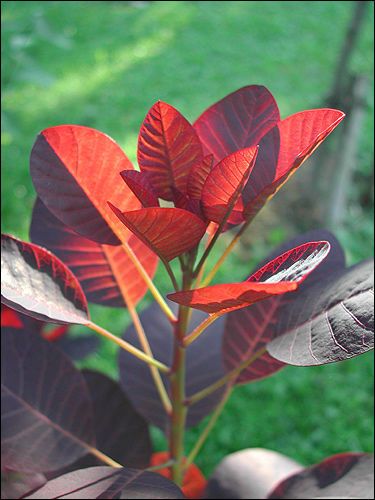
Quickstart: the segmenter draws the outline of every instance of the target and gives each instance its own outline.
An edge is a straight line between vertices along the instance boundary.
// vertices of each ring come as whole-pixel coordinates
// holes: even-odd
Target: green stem
[[[178,486],[182,486],[183,478],[184,445],[187,408],[185,404],[186,394],[185,390],[186,368],[186,350],[184,344],[184,339],[189,321],[190,309],[184,306],[179,306],[178,320],[175,326],[175,331],[173,363],[170,376],[172,411],[171,415],[169,449],[170,457],[173,462],[171,469],[171,473],[172,479]],[[190,261],[190,265],[183,276],[183,289],[185,290],[190,288],[192,280],[191,269],[194,257],[192,256]]]
[[[255,352],[253,356],[239,364],[238,366],[229,372],[223,377],[218,380],[214,383],[210,385],[188,398],[185,402],[188,406],[192,405],[203,399],[220,388],[224,385],[233,380],[236,380],[239,375],[243,370],[247,368],[252,364],[266,352],[266,347],[264,347]]]
[[[145,362],[150,365],[154,366],[161,371],[169,373],[170,369],[164,364],[149,356],[142,351],[133,346],[127,342],[118,337],[96,324],[90,321],[84,325],[95,331],[104,337],[119,345],[119,346],[133,355],[139,359]]]
[[[195,445],[189,454],[184,463],[184,470],[185,472],[188,468],[194,461],[201,448],[205,442],[209,434],[215,425],[219,417],[222,412],[225,405],[231,394],[233,386],[229,385],[226,389],[221,400],[219,404],[215,409],[210,418],[206,426],[197,441]]]
[[[184,342],[184,346],[186,347],[190,345],[197,338],[203,333],[205,329],[220,317],[220,313],[215,313],[210,315],[189,334],[189,335],[185,337]]]
[[[138,271],[140,275],[148,287],[156,302],[157,302],[161,309],[172,323],[175,323],[177,319],[162,296],[150,277],[137,257],[133,251],[127,243],[123,243],[122,247]]]

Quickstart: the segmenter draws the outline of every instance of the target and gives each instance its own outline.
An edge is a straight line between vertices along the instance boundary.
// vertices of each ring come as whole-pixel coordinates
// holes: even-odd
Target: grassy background
[[[337,1],[295,2],[188,1],[144,2],[81,2],[77,1],[21,2],[2,2],[2,81],[3,95],[2,118],[2,230],[27,239],[34,193],[28,171],[28,156],[37,133],[44,128],[63,123],[75,123],[97,128],[110,135],[123,146],[131,159],[135,160],[137,134],[144,115],[157,99],[168,101],[193,121],[209,104],[244,85],[258,83],[268,87],[278,101],[282,117],[301,110],[321,106],[330,86],[339,51],[352,10],[352,2]],[[348,450],[371,450],[373,446],[372,405],[373,359],[369,354],[344,363],[309,369],[289,367],[269,379],[237,389],[197,462],[207,474],[225,454],[247,447],[260,446],[277,450],[307,464],[319,461],[327,455]],[[368,74],[372,82],[347,221],[338,235],[346,251],[350,264],[373,255],[373,229],[371,204],[364,202],[373,170],[373,55],[373,10],[370,6],[351,64],[351,70]],[[272,202],[268,213],[255,227],[251,242],[251,256],[241,253],[234,254],[218,278],[222,281],[241,279],[255,262],[287,236],[280,220],[272,216]],[[117,333],[122,332],[127,321],[126,312],[92,307],[93,319]],[[105,344],[100,352],[88,361],[89,365],[116,375],[116,350]],[[167,291],[165,275],[158,271],[157,286]],[[199,429],[192,429],[188,439],[188,448],[194,443]],[[157,448],[163,448],[163,439],[155,429],[154,434]]]

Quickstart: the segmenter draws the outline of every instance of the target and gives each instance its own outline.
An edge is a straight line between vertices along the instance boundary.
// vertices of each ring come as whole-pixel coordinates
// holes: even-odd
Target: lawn
[[[147,111],[157,99],[167,101],[193,121],[209,104],[246,84],[264,84],[274,94],[283,117],[298,111],[321,106],[332,82],[334,68],[352,10],[352,2],[337,1],[297,2],[186,1],[126,2],[111,1],[83,2],[76,1],[14,2],[2,2],[2,84],[3,94],[2,117],[2,230],[27,239],[32,206],[35,196],[28,170],[28,157],[37,133],[47,127],[64,123],[73,123],[98,128],[112,137],[124,148],[131,160],[136,159],[136,140],[140,125]],[[287,368],[266,380],[237,389],[197,462],[207,474],[226,453],[248,447],[267,447],[284,453],[306,464],[314,463],[327,455],[343,451],[373,450],[373,359],[369,353],[348,362],[316,368]],[[364,201],[362,187],[370,184],[373,166],[373,11],[370,5],[351,63],[351,70],[369,75],[371,84],[348,220],[338,234],[351,264],[373,255],[373,231],[371,203]],[[267,236],[259,235],[259,225],[252,242],[251,255],[235,254],[218,278],[221,282],[243,278],[251,267],[286,236],[280,220],[275,225],[272,218],[266,222]],[[128,320],[126,312],[92,307],[94,320],[120,334]],[[116,348],[104,345],[86,364],[116,376],[115,362]],[[156,283],[164,291],[168,291],[164,274],[159,270]],[[163,437],[154,429],[156,447],[163,448]],[[199,429],[192,429],[186,446],[191,447]]]

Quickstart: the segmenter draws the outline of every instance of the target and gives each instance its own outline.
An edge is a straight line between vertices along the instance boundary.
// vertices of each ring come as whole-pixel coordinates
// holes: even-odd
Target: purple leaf
[[[280,317],[275,338],[267,347],[270,354],[277,359],[285,363],[300,366],[312,366],[345,360],[369,351],[374,345],[374,318],[373,261],[365,261],[346,270],[339,270],[329,275],[323,280],[315,284],[312,288],[306,289],[299,295],[285,314]]]
[[[92,467],[86,469],[78,470],[59,477],[50,481],[40,489],[35,492],[26,498],[31,499],[54,499],[58,498],[77,499],[116,499],[120,498],[139,499],[175,499],[184,498],[180,489],[173,483],[167,479],[157,474],[133,469],[114,469],[110,467]]]
[[[298,247],[312,240],[327,240],[332,248],[323,261],[300,285],[299,289],[292,294],[277,295],[246,308],[230,313],[227,317],[225,325],[223,343],[223,356],[224,364],[228,371],[235,369],[239,364],[250,358],[259,350],[265,347],[269,341],[275,337],[278,326],[280,316],[288,313],[288,308],[301,293],[301,291],[309,287],[324,276],[336,269],[344,268],[344,254],[336,238],[326,230],[315,230],[299,236],[283,244],[273,251],[259,266],[253,276],[258,276],[268,261],[272,262],[277,256],[296,246]],[[270,375],[281,369],[285,364],[273,358],[266,352],[243,371],[237,380],[237,384],[247,383]],[[262,279],[268,276],[262,273]]]
[[[1,498],[6,499],[16,499],[23,498],[25,495],[42,486],[46,483],[47,479],[41,473],[28,473],[13,471],[2,471],[1,476]]]
[[[128,400],[117,382],[98,372],[83,369],[82,373],[86,382],[93,403],[94,425],[97,448],[111,458],[127,467],[140,468],[146,468],[149,464],[152,451],[148,426],[141,416],[136,412]],[[77,461],[59,474],[103,464],[92,455],[88,454]]]
[[[257,145],[264,134],[281,119],[277,105],[272,95],[265,87],[257,85],[250,85],[242,88],[228,95],[208,108],[193,124],[203,145],[204,154],[213,154],[216,163],[237,150]]]
[[[297,499],[330,498],[334,499],[341,498],[368,499],[374,497],[374,460],[372,455],[361,453],[344,453],[329,457],[320,463],[304,470],[287,478],[278,485],[267,498],[272,499]]]
[[[148,367],[145,363],[140,362],[133,356],[122,350],[119,358],[121,383],[129,399],[140,414],[151,423],[166,431],[168,420],[161,403]],[[187,398],[207,386],[215,382],[224,375],[221,359],[221,347],[223,323],[220,318],[200,337],[187,348],[186,386]],[[171,364],[172,359],[174,336],[170,322],[164,316],[156,304],[152,305],[143,311],[140,316],[155,358],[167,364]],[[194,426],[216,406],[222,393],[221,389],[188,408],[187,426]],[[131,325],[125,333],[124,338],[135,346],[140,346],[135,330]],[[189,331],[202,322],[206,315],[199,311],[193,311]],[[162,376],[168,390],[169,383],[166,377]],[[174,304],[170,304],[174,312],[177,308]]]
[[[70,270],[55,256],[43,248],[33,244],[27,243],[8,235],[1,235],[1,302],[18,311],[29,315],[37,319],[59,323],[87,324],[89,320],[89,316],[86,299],[78,281]]]
[[[53,471],[67,465],[86,453],[88,448],[95,443],[91,400],[82,376],[69,359],[50,343],[36,334],[8,328],[4,328],[1,335],[2,351],[2,463],[9,469],[34,473]]]

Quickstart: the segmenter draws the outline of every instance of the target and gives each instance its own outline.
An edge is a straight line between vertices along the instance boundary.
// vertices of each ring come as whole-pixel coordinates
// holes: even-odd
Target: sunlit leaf
[[[140,207],[140,203],[129,188],[120,179],[120,171],[133,169],[132,164],[118,145],[108,136],[94,129],[76,125],[62,125],[46,129],[40,133],[32,149],[30,160],[30,169],[35,189],[45,205],[57,218],[83,236],[100,243],[116,245],[120,243],[119,239],[126,241],[130,234],[119,222],[108,206],[107,201],[111,201],[122,210],[132,210]]]
[[[241,222],[243,209],[242,200],[239,196],[254,166],[258,150],[257,146],[238,151],[226,157],[215,166],[208,175],[203,187],[201,196],[202,200],[202,205],[204,214],[208,220],[219,223],[223,220],[232,205],[232,209],[228,221],[236,223],[239,216]]]
[[[38,198],[33,211],[30,232],[30,239],[34,242],[47,248],[62,260],[73,272],[79,281],[86,295],[88,301],[112,307],[122,307],[126,305],[124,300],[126,296],[135,306],[147,291],[147,286],[122,246],[116,246],[102,245],[80,236],[53,216]],[[131,235],[127,243],[151,278],[154,276],[158,261],[157,256],[135,236]]]
[[[204,236],[207,225],[202,220],[192,213],[182,209],[176,208],[145,208],[140,210],[128,212],[121,212],[117,207],[110,205],[114,212],[121,221],[126,226],[141,240],[160,257],[168,261],[195,247]]]
[[[242,193],[242,197],[244,208],[244,216],[246,220],[253,218],[263,206],[281,187],[290,177],[337,126],[345,116],[341,111],[330,109],[315,109],[294,114],[281,121],[270,130],[261,140],[259,144],[259,153],[254,167],[247,183]]]
[[[141,128],[138,141],[138,161],[141,171],[149,174],[155,192],[157,196],[170,201],[174,200],[173,188],[186,193],[189,173],[192,166],[203,158],[202,147],[195,130],[189,122],[173,107],[159,100],[149,111]]]
[[[229,313],[226,319],[223,342],[223,362],[229,372],[253,356],[275,337],[278,331],[279,318],[283,315],[288,315],[288,309],[304,290],[336,270],[344,267],[345,261],[343,252],[338,242],[330,232],[322,230],[315,230],[299,236],[283,244],[271,253],[259,267],[259,272],[269,260],[275,264],[274,259],[281,253],[285,254],[288,249],[305,244],[313,240],[329,240],[331,250],[319,266],[311,273],[303,277],[303,282],[300,282],[298,290],[292,294],[277,295],[248,307]],[[286,365],[272,357],[266,352],[242,371],[236,382],[238,384],[250,382],[271,375]],[[257,276],[262,279],[265,274],[254,272],[252,276]]]

